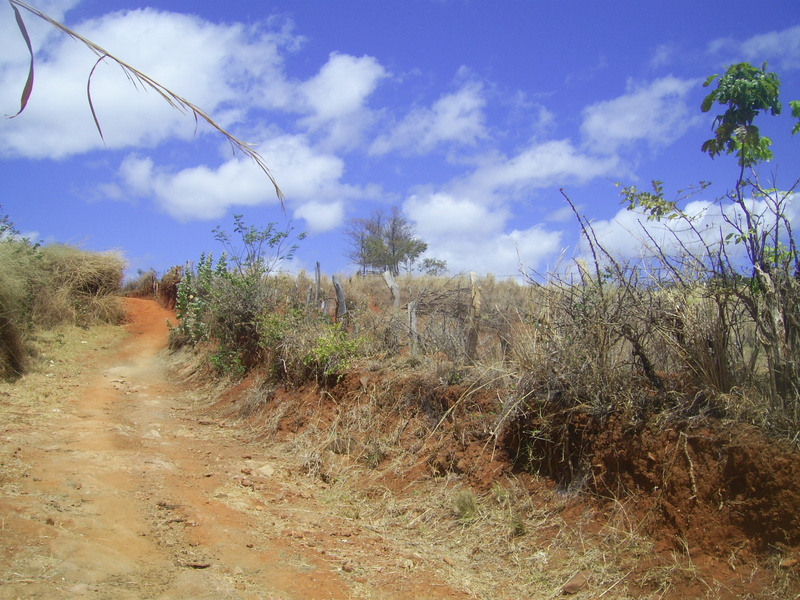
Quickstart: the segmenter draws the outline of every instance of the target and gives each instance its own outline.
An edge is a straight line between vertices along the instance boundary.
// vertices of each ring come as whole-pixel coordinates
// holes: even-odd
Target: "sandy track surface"
[[[397,549],[379,533],[327,512],[316,500],[316,483],[296,474],[267,448],[247,443],[245,435],[193,410],[188,391],[169,374],[164,353],[169,313],[150,300],[125,300],[131,320],[126,338],[105,348],[86,347],[88,365],[78,381],[61,374],[59,382],[42,378],[41,402],[16,403],[12,393],[6,393],[0,439],[0,598],[165,598],[341,599],[348,598],[466,598]]]

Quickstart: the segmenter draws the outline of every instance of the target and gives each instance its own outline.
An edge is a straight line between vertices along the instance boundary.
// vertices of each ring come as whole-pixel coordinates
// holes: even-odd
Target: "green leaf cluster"
[[[702,112],[709,112],[715,103],[726,107],[725,112],[716,116],[713,122],[715,136],[702,144],[701,149],[713,158],[724,152],[728,154],[736,154],[742,167],[747,167],[774,158],[770,147],[772,143],[770,138],[761,135],[758,127],[753,124],[756,117],[762,113],[768,112],[772,115],[780,115],[782,108],[779,98],[780,86],[780,78],[776,73],[766,71],[766,63],[760,69],[746,63],[731,65],[721,77],[717,74],[708,77],[703,86],[708,87],[717,80],[717,87],[706,96],[701,105]],[[794,117],[800,117],[800,106],[795,102],[791,102]],[[796,133],[800,127],[799,122],[792,131]]]
[[[229,234],[219,227],[213,229],[214,239],[221,243],[225,251],[226,260],[225,269],[229,258],[238,273],[243,276],[259,278],[272,273],[278,265],[284,261],[291,260],[299,246],[297,242],[302,241],[307,235],[302,232],[292,239],[294,228],[290,225],[285,229],[279,229],[276,223],[269,223],[263,228],[245,223],[243,215],[234,215],[234,235]]]
[[[303,362],[317,378],[328,377],[334,375],[339,376],[349,369],[352,361],[358,354],[361,347],[361,340],[356,337],[350,337],[340,323],[329,324],[319,335],[307,355],[303,357]]]
[[[675,200],[669,200],[665,197],[664,188],[664,182],[657,180],[651,180],[651,187],[652,191],[640,190],[635,186],[629,186],[623,187],[620,193],[623,203],[629,211],[637,211],[646,215],[648,221],[674,220],[680,218],[684,219],[689,217],[679,208],[678,203],[704,190],[711,185],[710,182],[701,181],[696,185],[683,190],[679,190]],[[617,186],[622,187],[618,182]]]

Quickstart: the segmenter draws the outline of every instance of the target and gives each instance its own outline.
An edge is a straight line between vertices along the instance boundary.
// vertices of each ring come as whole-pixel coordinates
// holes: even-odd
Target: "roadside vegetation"
[[[20,236],[8,216],[3,216],[0,222],[0,327],[0,376],[13,379],[25,372],[31,350],[27,340],[38,331],[52,329],[64,325],[89,326],[96,323],[120,323],[124,317],[119,297],[119,291],[123,276],[124,261],[117,253],[91,253],[72,246],[58,245],[42,246]]]
[[[473,275],[409,275],[426,246],[398,210],[352,222],[346,234],[360,275],[328,281],[318,273],[291,276],[280,271],[303,238],[272,224],[261,230],[236,215],[233,235],[214,230],[225,251],[215,260],[211,253],[167,274],[160,288],[172,291],[179,318],[173,329],[173,346],[191,345],[209,352],[219,372],[240,376],[258,368],[285,385],[299,386],[310,381],[333,384],[354,366],[386,364],[432,369],[441,381],[517,390],[502,410],[508,423],[534,405],[539,412],[549,404],[590,407],[597,414],[623,413],[640,420],[668,408],[688,415],[706,412],[750,422],[793,440],[800,429],[800,260],[791,221],[796,183],[783,190],[766,186],[759,168],[772,157],[769,139],[760,135],[755,119],[763,113],[780,114],[778,75],[742,63],[707,81],[718,84],[701,106],[706,113],[719,104],[726,110],[714,119],[714,136],[701,148],[712,157],[733,153],[739,169],[731,192],[692,214],[682,207],[709,184],[702,183],[667,200],[664,183],[654,180],[651,190],[622,187],[622,203],[650,220],[669,226],[657,240],[644,225],[641,231],[642,256],[633,259],[616,256],[604,247],[587,218],[574,211],[583,233],[584,258],[544,276],[530,274],[526,286]],[[138,287],[158,288],[153,273],[146,273]],[[792,115],[800,119],[800,102],[791,102]],[[706,217],[715,217],[715,227],[708,228]]]

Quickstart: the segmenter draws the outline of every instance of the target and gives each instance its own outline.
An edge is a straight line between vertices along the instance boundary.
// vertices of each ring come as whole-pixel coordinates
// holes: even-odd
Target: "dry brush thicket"
[[[579,260],[573,272],[538,283],[530,280],[524,285],[491,277],[402,277],[397,280],[401,300],[399,304],[384,279],[378,276],[341,277],[346,313],[341,313],[333,286],[324,278],[317,283],[311,275],[270,275],[254,280],[215,270],[210,264],[195,270],[181,300],[176,285],[182,270],[171,270],[156,288],[165,304],[177,304],[181,324],[173,329],[173,345],[196,344],[213,353],[225,352],[231,362],[219,364],[243,375],[253,369],[268,370],[277,382],[296,387],[312,380],[330,386],[352,371],[388,369],[430,375],[432,383],[503,390],[499,428],[520,413],[553,405],[563,409],[580,407],[596,415],[624,414],[637,422],[659,413],[685,417],[702,415],[747,422],[792,439],[800,426],[797,398],[790,394],[776,399],[770,386],[771,375],[756,322],[747,310],[747,302],[758,301],[750,280],[742,278],[734,282],[703,278],[703,273],[684,273],[680,281],[658,270],[612,262],[590,269]],[[311,364],[338,357],[339,363],[322,364],[319,372]],[[292,368],[288,361],[299,361],[310,368]],[[149,290],[153,275],[146,273]]]
[[[588,418],[594,428],[612,418],[622,419],[633,432],[656,421],[673,423],[679,429],[708,420],[751,424],[779,438],[797,439],[798,409],[797,397],[775,399],[770,386],[770,371],[756,324],[746,309],[747,280],[730,283],[687,275],[682,282],[640,267],[624,268],[614,261],[603,266],[576,265],[575,274],[523,285],[490,277],[405,277],[398,280],[402,301],[399,305],[381,277],[355,277],[343,280],[347,312],[338,318],[334,290],[324,280],[318,290],[312,276],[270,276],[247,284],[206,267],[206,275],[195,273],[178,306],[182,322],[173,332],[173,346],[191,343],[207,350],[219,372],[241,376],[253,370],[266,373],[269,384],[296,388],[312,381],[329,389],[353,373],[384,371],[420,382],[419,400],[435,419],[454,420],[455,412],[436,396],[447,397],[447,386],[459,386],[465,398],[490,391],[496,400],[483,416],[487,442],[512,450],[514,464],[552,477],[565,487],[584,484],[591,473],[591,446],[574,423]]]

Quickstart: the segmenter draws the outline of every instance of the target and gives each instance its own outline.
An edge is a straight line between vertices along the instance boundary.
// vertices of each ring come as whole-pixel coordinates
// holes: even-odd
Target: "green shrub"
[[[273,376],[292,385],[300,385],[308,381],[323,383],[340,378],[352,365],[352,361],[362,353],[363,344],[360,338],[349,333],[339,323],[331,323],[326,316],[321,316],[298,307],[278,312],[265,312],[259,319],[258,328],[263,360],[268,365]]]
[[[244,376],[247,370],[245,367],[237,350],[226,347],[221,347],[209,355],[209,360],[216,372],[220,375],[238,378]]]
[[[357,356],[360,349],[360,339],[349,337],[346,330],[339,324],[332,324],[321,327],[310,350],[303,358],[303,362],[313,377],[319,381],[333,376],[337,379],[347,372],[351,365],[352,360]]]
[[[293,257],[296,245],[289,245],[292,228],[280,232],[274,223],[262,228],[246,225],[240,215],[234,215],[234,232],[239,238],[238,242],[219,228],[214,229],[215,238],[226,248],[215,265],[213,255],[203,253],[195,269],[187,266],[177,287],[176,308],[179,324],[171,333],[171,346],[176,347],[186,343],[194,345],[204,342],[217,349],[215,364],[223,366],[225,371],[246,372],[262,362],[281,337],[277,332],[268,333],[268,340],[262,343],[263,316],[279,309],[278,291],[282,279],[272,274],[282,261]]]

